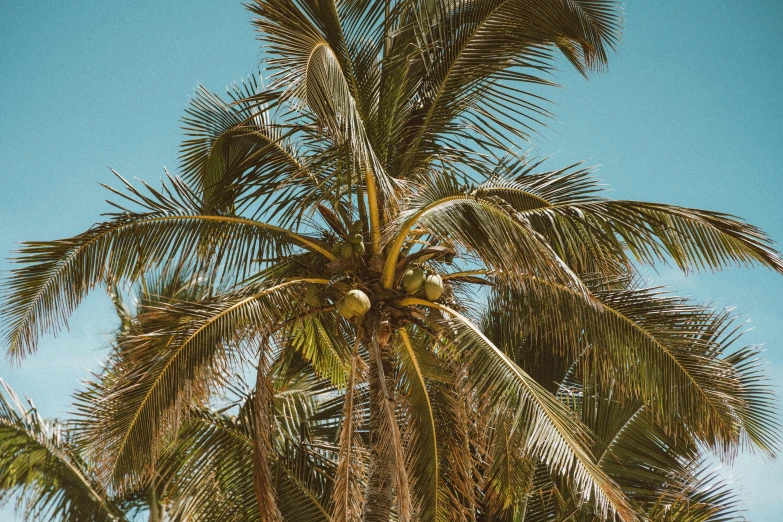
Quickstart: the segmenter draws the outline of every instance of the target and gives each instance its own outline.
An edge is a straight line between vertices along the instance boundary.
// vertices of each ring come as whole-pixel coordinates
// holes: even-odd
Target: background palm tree
[[[602,66],[618,37],[617,5],[609,2],[511,1],[477,2],[319,3],[273,0],[251,5],[275,75],[268,90],[251,81],[236,88],[228,103],[203,90],[185,118],[191,137],[182,148],[182,175],[160,190],[114,192],[128,200],[111,219],[70,240],[28,244],[8,288],[6,311],[9,352],[19,357],[32,350],[41,331],[56,329],[92,286],[110,281],[133,280],[153,268],[185,265],[212,288],[203,299],[164,303],[142,316],[146,329],[123,339],[120,357],[86,401],[97,407],[84,436],[102,481],[130,489],[143,482],[196,404],[204,404],[251,360],[257,364],[253,414],[254,485],[262,520],[284,516],[269,460],[278,428],[271,418],[276,384],[313,373],[319,385],[344,390],[329,511],[334,519],[390,520],[454,518],[587,517],[633,519],[674,497],[660,497],[675,482],[681,495],[692,495],[698,444],[729,460],[743,443],[772,454],[778,434],[767,414],[772,399],[754,369],[752,348],[729,353],[731,317],[639,286],[636,265],[669,259],[684,270],[757,263],[782,271],[781,262],[763,232],[726,215],[666,205],[602,199],[589,170],[577,166],[553,172],[513,151],[545,112],[523,86],[541,82],[553,49],[558,49],[582,72]],[[651,472],[647,459],[631,476],[607,469],[621,439],[636,427],[651,439],[644,447],[677,463]],[[491,286],[485,315],[474,288]]]
[[[145,511],[150,521],[207,520],[251,520],[259,518],[252,477],[253,456],[254,392],[238,375],[218,408],[194,405],[175,438],[155,456],[151,467],[134,471],[137,478],[131,488],[124,484],[103,484],[83,440],[95,418],[90,408],[98,397],[105,399],[105,388],[123,359],[122,348],[126,338],[147,331],[143,316],[163,303],[205,295],[206,290],[198,278],[175,271],[164,275],[146,275],[137,289],[132,310],[114,285],[109,290],[121,322],[112,343],[113,350],[105,372],[86,382],[86,390],[77,393],[76,418],[66,422],[42,419],[29,398],[27,407],[4,381],[0,404],[0,503],[15,501],[25,520],[135,520]],[[277,430],[269,464],[275,474],[275,495],[287,520],[329,520],[325,511],[331,488],[328,478],[335,471],[333,439],[341,407],[333,389],[304,373],[289,381],[276,383],[272,416]],[[324,455],[318,451],[331,447],[331,451]]]

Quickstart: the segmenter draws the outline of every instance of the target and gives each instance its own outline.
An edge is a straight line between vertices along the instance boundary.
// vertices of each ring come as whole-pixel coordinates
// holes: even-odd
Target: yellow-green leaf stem
[[[371,253],[376,256],[380,251],[380,215],[377,197],[377,190],[375,178],[370,169],[368,167],[365,173],[369,211],[371,235]]]
[[[457,195],[441,199],[431,204],[426,206],[417,212],[403,224],[394,241],[391,245],[385,262],[381,277],[381,283],[384,288],[390,289],[393,287],[395,270],[398,261],[402,246],[410,230],[420,218],[433,209],[443,204],[456,200],[465,199],[465,195]]]

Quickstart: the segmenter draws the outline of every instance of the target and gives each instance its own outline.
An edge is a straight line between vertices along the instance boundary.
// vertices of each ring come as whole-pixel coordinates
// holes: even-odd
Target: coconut
[[[331,248],[331,254],[337,257],[341,255],[341,250],[343,243],[344,242],[336,242]]]
[[[347,292],[337,308],[338,313],[347,319],[366,314],[371,309],[371,304],[368,296],[362,291],[358,289],[354,289]]]
[[[308,285],[305,292],[305,301],[308,306],[312,308],[316,308],[321,307],[323,303],[322,301],[321,294],[319,288],[315,285]]]
[[[444,289],[442,278],[437,274],[431,274],[426,277],[423,284],[425,294],[428,300],[435,301],[439,299],[443,293]]]
[[[402,284],[408,294],[415,294],[423,285],[425,278],[425,273],[420,268],[413,268],[406,271],[402,279]]]
[[[354,234],[351,234],[349,238],[349,242],[354,245],[365,242],[364,241],[364,239],[362,235],[358,233]]]
[[[353,252],[353,249],[351,244],[346,242],[341,245],[341,256],[344,258],[350,258]]]
[[[365,250],[365,246],[363,242],[358,242],[360,243],[353,244],[352,247],[355,253],[360,256],[365,254],[366,248]]]
[[[363,223],[361,220],[357,220],[352,223],[352,224],[350,228],[351,232],[354,233],[358,233],[362,231],[363,227]]]
[[[338,314],[343,317],[347,319],[349,319],[353,317],[353,316],[349,314],[349,313],[345,307],[343,301],[339,301],[341,302],[338,302],[335,308]]]

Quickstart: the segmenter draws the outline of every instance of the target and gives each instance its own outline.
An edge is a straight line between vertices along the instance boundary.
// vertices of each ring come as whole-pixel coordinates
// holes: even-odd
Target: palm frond
[[[411,491],[418,514],[416,519],[424,521],[434,521],[443,511],[445,506],[440,498],[439,460],[440,460],[433,407],[426,384],[420,356],[423,349],[419,344],[414,345],[414,341],[422,341],[416,336],[409,335],[407,329],[401,329],[398,334],[399,338],[396,348],[405,380],[400,385],[401,390],[405,392],[406,400],[410,408],[408,430],[412,432],[407,448],[407,454],[410,461],[409,473],[412,478]]]
[[[328,128],[333,141],[350,143],[353,159],[360,167],[360,173],[371,196],[369,203],[371,207],[377,204],[376,193],[382,200],[393,201],[395,181],[385,173],[368,138],[366,113],[357,103],[356,94],[359,90],[335,3],[330,1],[314,3],[297,0],[268,0],[251,4],[248,8],[258,17],[254,21],[270,54],[269,65],[277,70],[275,84],[285,86],[286,96],[307,107],[315,114],[319,125]],[[380,222],[377,209],[371,208],[370,218],[373,222],[373,230],[377,231]]]
[[[265,201],[270,194],[297,178],[313,176],[291,135],[290,126],[301,118],[279,101],[280,93],[263,90],[257,77],[252,76],[240,84],[232,84],[227,101],[200,85],[183,118],[186,139],[181,145],[180,156],[182,178],[201,193],[207,208],[228,212],[235,210],[250,198]]]
[[[482,490],[484,494],[484,501],[490,512],[499,518],[504,517],[513,517],[514,513],[524,502],[532,487],[532,479],[535,462],[526,451],[524,435],[521,430],[515,430],[504,421],[496,424],[490,445],[491,449],[491,457]]]
[[[649,413],[675,430],[682,420],[689,426],[687,430],[725,458],[731,458],[741,440],[759,440],[758,448],[766,451],[775,446],[777,427],[767,414],[774,401],[753,364],[742,365],[743,355],[734,360],[724,355],[735,340],[732,315],[689,303],[684,299],[668,295],[656,288],[646,289],[632,288],[614,289],[604,281],[593,281],[588,284],[598,306],[570,288],[531,277],[514,289],[501,285],[496,288],[490,301],[485,327],[502,346],[512,351],[524,341],[534,353],[540,345],[547,345],[562,361],[558,367],[560,372],[569,367],[582,350],[589,349],[597,362],[598,374],[604,382],[618,380],[615,393],[627,398],[642,398],[650,407]],[[754,398],[755,403],[746,402],[745,395]]]
[[[477,142],[475,135],[499,144],[506,141],[508,135],[524,138],[518,131],[526,125],[531,115],[542,111],[529,100],[536,99],[519,88],[525,83],[545,83],[540,78],[540,71],[547,68],[552,55],[549,49],[556,45],[581,72],[606,64],[608,51],[618,43],[620,26],[619,7],[615,2],[503,0],[476,2],[466,0],[454,2],[437,1],[422,4],[415,12],[416,22],[412,24],[421,55],[422,66],[419,70],[421,109],[411,114],[410,128],[412,136],[400,143],[403,155],[400,171],[414,170],[439,148],[435,142],[451,134]],[[504,114],[505,121],[495,115],[500,112]]]
[[[78,396],[78,406],[84,427],[83,437],[95,453],[94,457],[101,466],[102,477],[112,477],[117,484],[134,483],[142,479],[155,463],[156,454],[167,438],[176,432],[189,403],[205,401],[210,389],[224,382],[231,372],[231,361],[238,356],[238,348],[254,339],[260,340],[272,333],[289,310],[296,310],[301,287],[308,281],[295,280],[274,284],[252,285],[232,294],[213,297],[196,303],[180,302],[153,310],[138,318],[138,330],[126,339],[121,355],[88,390]]]
[[[739,496],[725,477],[725,473],[718,469],[711,469],[707,463],[696,461],[692,463],[673,483],[671,489],[664,493],[648,511],[648,519],[652,522],[742,522],[747,520],[742,514]]]
[[[47,242],[25,242],[16,261],[23,266],[12,271],[12,278],[4,284],[3,315],[5,319],[4,330],[10,356],[20,358],[34,350],[39,336],[46,332],[57,332],[90,289],[111,277],[112,281],[137,278],[145,270],[172,263],[172,259],[191,259],[206,248],[210,254],[207,261],[211,267],[229,266],[241,274],[256,260],[285,255],[296,245],[319,252],[329,259],[335,258],[320,242],[272,225],[230,216],[200,214],[200,202],[179,180],[171,179],[176,196],[164,186],[164,194],[150,188],[151,196],[146,196],[128,184],[127,188],[135,198],[119,193],[148,211],[143,213],[132,213],[127,210],[114,215],[113,219],[70,239]]]
[[[474,254],[486,266],[494,270],[503,278],[512,281],[520,274],[531,273],[579,288],[582,282],[548,245],[541,236],[531,229],[526,221],[517,217],[510,209],[492,199],[482,197],[479,192],[459,185],[454,177],[445,173],[433,176],[421,185],[405,211],[400,213],[387,232],[390,254],[387,258],[382,276],[382,284],[391,289],[398,258],[398,254],[412,227],[417,224],[436,237],[448,238]]]
[[[552,395],[531,378],[486,337],[471,321],[447,307],[414,298],[401,300],[400,305],[418,305],[439,309],[449,315],[446,328],[451,330],[454,343],[450,346],[469,370],[469,376],[476,391],[484,403],[507,412],[514,412],[515,428],[523,431],[529,453],[542,460],[553,473],[569,476],[573,483],[574,490],[580,492],[585,502],[592,501],[599,516],[605,517],[615,513],[623,520],[637,520],[637,516],[618,487],[595,463],[587,448],[590,440],[589,430]]]
[[[0,393],[0,503],[5,504],[16,497],[18,508],[26,520],[45,520],[126,521],[125,517],[108,493],[95,479],[92,468],[80,455],[70,439],[64,426],[54,421],[43,420],[32,403],[26,407],[11,388],[0,379],[3,389]]]
[[[255,391],[242,396],[237,404],[220,411],[199,408],[192,410],[184,421],[176,439],[167,447],[161,458],[159,473],[169,485],[167,496],[175,519],[205,522],[258,520],[261,516],[254,492],[252,432],[255,428]],[[286,418],[294,411],[285,405],[295,395],[308,402],[318,393],[329,394],[329,390],[316,391],[306,380],[289,388],[280,389],[274,380],[270,383],[277,391],[273,399],[274,419],[273,434],[270,443],[269,464],[274,490],[274,498],[283,520],[287,522],[302,520],[329,520],[327,513],[336,466],[329,456],[332,450],[324,440],[310,440],[306,430],[292,434],[284,427],[292,424],[301,427],[327,403],[322,397],[315,400],[315,409],[299,418]]]

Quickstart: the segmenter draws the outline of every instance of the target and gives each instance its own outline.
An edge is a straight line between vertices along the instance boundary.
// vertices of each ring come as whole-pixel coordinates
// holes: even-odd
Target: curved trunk
[[[281,518],[276,504],[275,493],[269,463],[269,455],[271,447],[270,431],[272,426],[271,415],[271,391],[265,376],[266,362],[264,346],[260,350],[257,372],[256,389],[254,400],[253,456],[253,467],[254,489],[259,508],[261,522],[279,522]]]
[[[369,471],[366,486],[362,522],[389,522],[394,498],[394,486],[395,454],[392,441],[395,436],[390,431],[388,420],[387,405],[393,408],[393,404],[385,404],[393,400],[393,370],[388,340],[380,339],[378,334],[379,320],[372,319],[368,329],[370,336],[367,348],[370,354],[369,377],[370,405],[369,434],[370,452]]]

